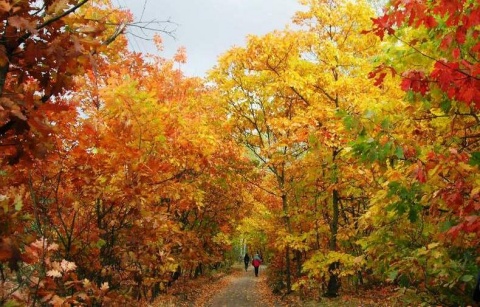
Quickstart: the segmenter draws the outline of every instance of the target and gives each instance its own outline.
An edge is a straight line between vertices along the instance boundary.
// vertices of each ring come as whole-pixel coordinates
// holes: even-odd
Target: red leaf
[[[459,48],[455,48],[452,52],[452,56],[456,59],[459,59],[460,55],[460,50]]]
[[[406,91],[411,90],[418,93],[418,92],[424,95],[428,92],[429,88],[428,81],[426,78],[424,73],[420,71],[412,70],[407,72],[403,75],[404,79],[402,81],[401,86],[402,90]]]
[[[387,70],[391,71],[392,77],[396,75],[396,72],[394,68],[383,64],[378,66],[374,69],[374,70],[368,73],[368,78],[373,79],[375,79],[374,85],[376,86],[380,86],[383,82],[388,72],[384,72]]]
[[[458,236],[461,229],[462,228],[462,224],[458,224],[460,225],[457,225],[449,229],[447,233],[454,239]]]
[[[480,52],[480,42],[478,42],[471,50],[476,53]]]
[[[373,30],[373,32],[383,40],[383,38],[385,34],[385,32],[389,33],[389,34],[393,32],[392,28],[393,24],[392,20],[389,15],[385,15],[378,18],[372,18],[372,21],[374,25]]]
[[[438,24],[434,17],[432,16],[427,16],[424,21],[425,26],[428,28],[432,28],[437,26]]]
[[[480,7],[475,8],[477,9],[472,9],[470,13],[471,14],[467,16],[466,15],[467,19],[464,23],[466,27],[470,28],[480,25]]]
[[[402,80],[401,85],[401,89],[404,91],[409,91],[411,87],[411,83],[412,83],[410,79],[406,78]]]
[[[424,183],[426,182],[426,173],[424,168],[421,162],[422,161],[418,161],[416,171],[416,177],[419,182]]]
[[[457,28],[456,35],[456,41],[461,44],[464,44],[466,40],[466,30],[467,30],[464,26],[460,26]]]
[[[386,78],[387,73],[384,72],[380,74],[376,79],[374,83],[375,86],[378,86],[382,84],[384,80],[385,76]]]
[[[453,34],[447,34],[442,40],[440,47],[443,49],[449,48],[451,46],[453,39]]]

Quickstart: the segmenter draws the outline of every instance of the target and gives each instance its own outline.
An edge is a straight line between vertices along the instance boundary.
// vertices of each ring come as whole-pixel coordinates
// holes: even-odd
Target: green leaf
[[[318,142],[318,138],[313,134],[309,134],[308,139],[309,144],[317,144]]]
[[[387,142],[384,146],[379,148],[379,157],[382,161],[386,159],[389,157],[392,151],[392,142]],[[381,146],[380,144],[377,146]]]
[[[103,247],[106,243],[106,241],[100,238],[96,243],[96,246],[99,248]]]
[[[23,203],[21,199],[17,199],[17,201],[15,203],[15,209],[16,211],[20,211],[22,209],[23,205]]]
[[[473,166],[479,166],[480,164],[480,152],[473,152],[469,161],[469,164]]]
[[[13,301],[14,300],[10,300],[4,303],[6,304],[2,305],[5,307],[18,307],[23,306],[17,302]]]
[[[441,226],[440,229],[442,232],[446,232],[447,231],[452,227],[455,225],[451,220],[449,220],[445,221]]]
[[[390,272],[388,276],[389,279],[393,281],[394,280],[396,279],[398,275],[398,271],[395,270],[395,271]]]
[[[393,197],[391,196],[396,195],[401,188],[402,187],[400,182],[396,181],[393,181],[388,184],[388,192],[387,196],[389,197]]]
[[[440,108],[441,108],[443,112],[448,113],[450,110],[452,105],[450,99],[446,98],[442,100],[440,104]]]
[[[387,197],[393,197],[395,196],[399,198],[399,200],[395,202],[390,204],[386,207],[387,211],[396,211],[400,216],[407,212],[409,221],[413,223],[418,220],[419,213],[422,209],[422,206],[418,202],[418,198],[420,194],[420,190],[418,185],[414,185],[408,188],[403,186],[398,182],[391,182],[388,186],[388,190]]]
[[[400,286],[405,287],[409,287],[410,285],[410,278],[409,280],[408,276],[401,274],[403,275],[400,275],[398,282]]]
[[[474,278],[474,276],[472,275],[464,275],[459,279],[464,282],[469,282],[473,280]]]
[[[409,221],[413,223],[417,221],[418,219],[418,212],[415,207],[411,207],[409,211],[408,216]]]
[[[355,126],[354,119],[351,115],[348,115],[344,117],[343,121],[345,126],[348,130],[352,130],[354,127]]]
[[[397,148],[396,146],[395,155],[398,157],[396,158],[403,159],[405,158],[403,148],[401,146],[398,146]]]
[[[381,123],[381,126],[383,130],[389,130],[391,127],[391,123],[388,119],[384,119]]]
[[[163,135],[158,135],[156,138],[157,141],[161,143],[165,143],[167,140],[167,138]]]
[[[414,102],[415,100],[415,94],[412,90],[408,90],[410,91],[407,91],[405,97],[406,101],[410,102]]]

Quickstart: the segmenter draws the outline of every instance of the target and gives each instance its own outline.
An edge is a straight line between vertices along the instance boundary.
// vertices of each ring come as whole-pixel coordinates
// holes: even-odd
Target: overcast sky
[[[295,12],[303,8],[296,0],[112,0],[115,5],[128,8],[133,12],[136,20],[148,21],[155,20],[170,20],[176,23],[175,39],[164,35],[163,39],[165,46],[162,56],[171,57],[179,46],[184,46],[187,50],[188,61],[182,68],[185,73],[190,76],[204,76],[205,72],[216,64],[217,57],[234,45],[241,46],[245,45],[245,37],[249,34],[264,34],[275,29],[283,29],[290,21]],[[157,53],[151,42],[129,35],[130,45],[133,50],[145,53]],[[134,29],[130,29],[134,34],[146,36]],[[143,7],[146,8],[142,16]],[[152,33],[147,34],[151,37]]]

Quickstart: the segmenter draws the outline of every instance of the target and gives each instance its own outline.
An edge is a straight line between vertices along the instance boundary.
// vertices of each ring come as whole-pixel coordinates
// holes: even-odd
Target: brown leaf
[[[28,20],[28,19],[18,16],[13,16],[8,18],[8,24],[18,29],[25,30],[26,30],[34,35],[37,31],[36,27],[36,23]]]

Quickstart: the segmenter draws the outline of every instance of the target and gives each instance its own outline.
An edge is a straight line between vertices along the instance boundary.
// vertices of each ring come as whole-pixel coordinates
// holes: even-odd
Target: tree
[[[81,1],[3,1],[1,7],[2,20],[5,20],[0,30],[1,37],[0,48],[0,93],[2,110],[0,117],[0,139],[3,150],[2,163],[16,164],[26,151],[31,151],[33,155],[44,155],[47,146],[45,140],[35,140],[48,135],[49,128],[44,122],[44,115],[41,109],[46,103],[51,111],[60,112],[67,110],[75,112],[75,106],[60,106],[56,103],[61,95],[65,95],[69,90],[74,88],[75,75],[81,74],[91,67],[96,53],[102,53],[123,31],[124,23],[129,21],[128,15],[119,11],[109,15],[112,10],[106,1],[89,4],[87,0]]]
[[[402,86],[403,90],[410,90],[424,94],[429,90],[430,85],[437,87],[444,92],[449,99],[462,102],[477,109],[480,107],[478,69],[479,71],[478,55],[480,51],[478,40],[479,31],[474,28],[480,23],[480,8],[476,2],[462,0],[456,1],[434,1],[427,3],[422,1],[414,2],[398,0],[392,1],[384,15],[374,20],[373,32],[382,38],[387,34],[393,37],[422,57],[426,58],[433,66],[426,69],[405,71]],[[408,34],[416,31],[412,29],[419,29],[421,33],[421,28],[431,30],[430,33],[422,32],[420,39],[411,39]],[[427,42],[427,38],[433,40],[433,44]]]
[[[383,79],[390,73],[401,78],[398,82],[406,94],[405,101],[386,126],[389,137],[396,145],[397,153],[383,179],[388,189],[376,195],[370,211],[365,217],[369,228],[374,226],[375,232],[363,243],[369,253],[374,256],[378,273],[389,275],[391,280],[406,286],[413,286],[421,291],[427,300],[438,304],[469,303],[463,297],[464,287],[471,287],[474,274],[475,254],[478,248],[478,208],[476,156],[478,151],[478,72],[478,31],[474,28],[478,23],[479,4],[468,1],[441,1],[423,2],[393,1],[386,9],[384,15],[374,19],[373,31],[386,41],[386,56],[381,58],[382,64],[372,74],[379,86],[383,86]],[[402,233],[400,237],[393,237],[392,233]],[[383,244],[391,240],[395,245]]]
[[[342,187],[349,184],[343,171],[352,161],[342,153],[357,131],[348,131],[343,127],[342,117],[360,114],[366,110],[366,102],[375,99],[371,96],[378,94],[364,73],[371,65],[371,57],[375,55],[378,41],[373,35],[365,36],[359,33],[367,28],[372,13],[367,4],[355,4],[339,1],[304,1],[308,6],[308,11],[297,13],[295,20],[303,29],[271,32],[263,37],[250,37],[246,48],[235,48],[221,58],[219,66],[213,77],[222,94],[233,125],[236,129],[235,138],[246,146],[253,158],[271,179],[266,179],[262,189],[276,196],[281,205],[273,206],[279,208],[286,234],[280,233],[279,244],[285,251],[285,258],[287,291],[290,291],[290,249],[295,245],[298,252],[310,248],[301,243],[305,236],[298,234],[311,229],[301,230],[306,221],[300,217],[293,219],[309,203],[325,206],[325,215],[329,230],[328,247],[333,252],[338,249],[337,240],[340,216],[347,214],[340,209],[350,196],[340,194]],[[329,295],[337,295],[339,285],[336,261],[331,261]],[[297,267],[301,267],[301,253],[295,256]],[[321,203],[312,200],[326,194]],[[306,203],[298,200],[310,198]],[[362,193],[360,188],[356,193]]]
[[[274,32],[262,38],[250,37],[247,48],[235,48],[221,58],[217,70],[212,77],[222,98],[233,128],[232,132],[237,141],[246,147],[250,155],[259,165],[264,173],[273,175],[274,185],[265,189],[270,193],[277,196],[283,217],[284,228],[287,233],[291,233],[290,216],[288,198],[289,191],[288,164],[293,163],[306,149],[298,142],[290,138],[293,133],[291,124],[308,104],[295,87],[287,85],[280,75],[291,66],[297,64],[289,59],[299,58],[299,50],[296,39],[289,33]],[[289,292],[291,285],[290,274],[290,249],[288,244],[285,249],[287,288]]]

